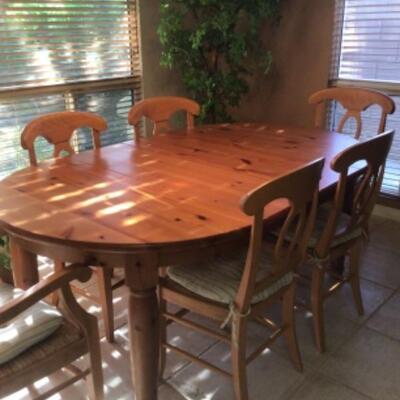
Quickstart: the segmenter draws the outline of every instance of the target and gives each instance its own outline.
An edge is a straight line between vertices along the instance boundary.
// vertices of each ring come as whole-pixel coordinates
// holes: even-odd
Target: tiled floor
[[[365,311],[365,316],[359,317],[355,310],[350,292],[346,286],[328,301],[326,308],[326,324],[328,351],[323,355],[319,354],[314,347],[310,314],[299,310],[296,317],[299,340],[305,367],[302,374],[295,371],[289,362],[284,342],[280,339],[268,350],[248,367],[250,400],[400,400],[400,222],[375,216],[371,227],[371,239],[365,250],[361,272]],[[191,399],[196,400],[225,400],[233,398],[232,384],[229,380],[213,372],[187,362],[173,354],[169,354],[166,381],[159,389],[159,400]],[[126,290],[122,288],[115,293],[116,322],[119,327],[116,333],[116,343],[112,345],[102,341],[102,350],[107,399],[134,399],[130,376],[126,318]],[[222,367],[229,368],[230,360],[229,348],[224,344],[173,325],[169,330],[169,337],[172,342],[202,356]],[[86,398],[85,382],[80,382],[51,398],[80,400]],[[37,382],[35,386],[38,392],[62,378],[66,372],[61,371],[55,375]],[[264,333],[259,327],[254,325],[250,329],[249,345],[255,345]],[[27,388],[10,397],[15,400],[30,398]],[[98,313],[98,307],[85,303],[91,311]],[[90,287],[95,290],[94,282]]]

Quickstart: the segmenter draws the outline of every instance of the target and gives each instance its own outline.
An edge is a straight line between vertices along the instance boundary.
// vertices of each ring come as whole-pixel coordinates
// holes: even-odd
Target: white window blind
[[[369,80],[376,81],[400,82],[400,0],[344,0],[344,18],[343,22],[339,74],[339,79]]]
[[[26,154],[21,149],[19,143],[20,132],[30,120],[45,113],[64,110],[80,110],[96,112],[107,119],[109,126],[108,132],[101,138],[104,145],[128,139],[131,135],[131,129],[127,123],[127,112],[134,101],[140,98],[141,77],[137,25],[136,0],[51,0],[36,2],[28,0],[20,1],[1,0],[0,5],[0,177],[27,164]],[[87,149],[90,145],[86,132],[82,130],[73,141],[77,150]],[[39,141],[37,149],[42,159],[49,155],[49,148],[44,141]]]
[[[396,129],[396,133],[393,145],[388,159],[382,192],[387,195],[400,197],[400,0],[336,0],[334,43],[333,48],[333,61],[331,77],[334,84],[360,86],[378,89],[392,95],[397,107],[396,113],[389,117],[387,127]],[[363,114],[363,138],[376,134],[380,112],[379,107],[372,107]],[[332,115],[331,121],[333,130],[344,113],[339,105],[334,104],[331,111]],[[351,123],[346,127],[349,133],[355,132]]]

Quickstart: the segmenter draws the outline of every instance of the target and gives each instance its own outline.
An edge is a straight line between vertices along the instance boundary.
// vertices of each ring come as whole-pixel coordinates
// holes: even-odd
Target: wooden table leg
[[[133,370],[135,392],[137,400],[157,400],[158,374],[159,340],[158,309],[156,293],[155,288],[142,292],[136,292],[131,290],[129,301],[129,321],[131,356],[131,366]]]
[[[129,298],[129,322],[131,363],[132,373],[136,396],[136,400],[157,400],[158,386],[159,333],[158,300],[157,301],[156,289],[158,281],[158,275],[157,268],[153,265],[143,265],[136,263],[134,268],[128,268],[126,272],[126,283],[129,287],[130,291]]]
[[[20,247],[11,237],[10,240],[10,250],[12,262],[12,269],[15,288],[16,287],[23,289],[27,289],[39,281],[37,255],[29,252]]]

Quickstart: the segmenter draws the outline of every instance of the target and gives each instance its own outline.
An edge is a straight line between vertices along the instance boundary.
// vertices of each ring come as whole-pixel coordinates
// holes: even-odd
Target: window
[[[341,86],[352,85],[381,90],[392,96],[397,106],[397,112],[388,118],[387,128],[394,128],[396,132],[395,139],[388,160],[382,190],[383,195],[400,198],[400,0],[336,0],[333,66],[331,75],[332,79],[331,85]],[[380,109],[372,107],[363,115],[364,130],[363,135],[373,135],[377,130]],[[331,122],[333,129],[343,112],[339,105],[333,105]],[[350,132],[353,127],[349,126]]]
[[[27,156],[20,146],[20,134],[24,126],[35,117],[46,113],[65,110],[79,110],[97,112],[108,120],[109,129],[101,138],[104,145],[130,139],[132,130],[127,123],[127,114],[133,102],[140,98],[141,77],[136,12],[136,0],[51,0],[38,2],[2,0],[0,7],[0,178],[27,164]],[[73,144],[78,151],[88,149],[92,143],[84,129],[77,134]],[[42,159],[51,155],[49,144],[44,140],[37,143],[38,157]]]

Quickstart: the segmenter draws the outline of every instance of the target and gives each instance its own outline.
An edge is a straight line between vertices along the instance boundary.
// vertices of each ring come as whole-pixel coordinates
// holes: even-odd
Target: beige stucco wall
[[[251,89],[249,95],[244,99],[240,108],[234,111],[235,118],[239,120],[258,121],[281,121],[298,125],[312,125],[313,111],[307,102],[308,96],[314,91],[326,86],[330,62],[333,22],[334,0],[283,0],[282,20],[279,26],[271,32],[269,28],[262,33],[266,43],[273,50],[274,64],[271,73],[266,76],[254,76],[250,83]],[[143,69],[143,91],[145,97],[163,94],[184,94],[184,90],[180,82],[178,71],[172,72],[159,67],[160,46],[156,32],[159,18],[159,0],[139,0],[141,16],[141,26]]]
[[[160,60],[161,48],[157,34],[157,30],[159,19],[159,0],[138,0],[140,20],[140,26],[141,48],[143,75],[143,82],[142,87],[143,93],[143,97],[149,97],[161,95],[184,95],[183,85],[180,81],[178,71],[171,71],[159,65]]]
[[[264,34],[266,45],[270,44],[273,55],[274,64],[270,74],[266,76],[255,76],[251,84],[251,90],[237,114],[240,119],[278,121],[284,121],[292,124],[303,125],[311,125],[313,118],[313,110],[306,101],[311,93],[327,85],[331,59],[331,46],[333,26],[334,0],[285,0],[280,25],[271,32]]]

